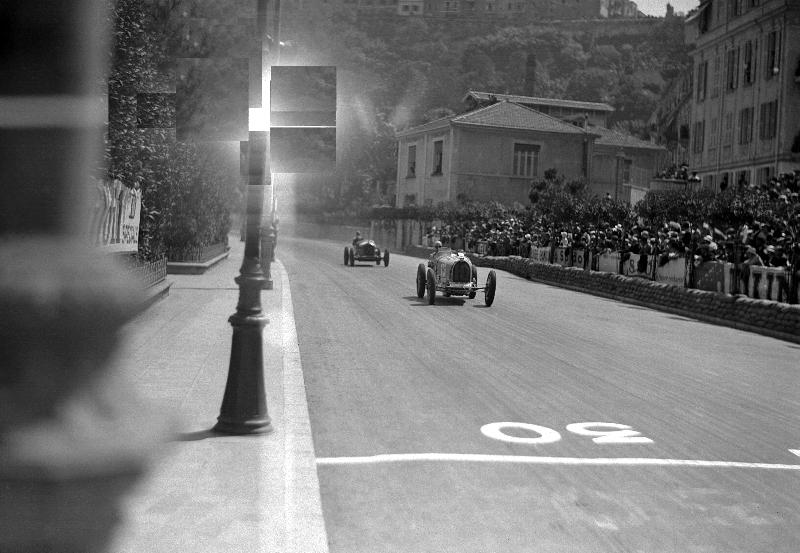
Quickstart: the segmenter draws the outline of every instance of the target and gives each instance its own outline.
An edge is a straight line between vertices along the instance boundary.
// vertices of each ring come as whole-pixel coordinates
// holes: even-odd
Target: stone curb
[[[167,262],[167,274],[203,274],[212,267],[221,262],[229,256],[230,252],[230,247],[225,252],[205,262]]]

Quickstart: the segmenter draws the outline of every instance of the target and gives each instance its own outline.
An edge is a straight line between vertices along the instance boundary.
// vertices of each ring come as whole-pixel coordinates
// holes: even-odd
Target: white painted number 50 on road
[[[513,422],[497,422],[481,426],[481,433],[490,438],[509,443],[528,444],[542,444],[553,443],[561,440],[561,434],[550,428],[533,424]],[[643,436],[637,431],[626,425],[616,423],[596,422],[583,422],[566,425],[566,430],[577,435],[591,437],[593,442],[599,444],[645,444],[654,443],[651,439]],[[510,429],[521,430],[527,432],[532,432],[539,435],[526,437],[507,434],[505,431]]]

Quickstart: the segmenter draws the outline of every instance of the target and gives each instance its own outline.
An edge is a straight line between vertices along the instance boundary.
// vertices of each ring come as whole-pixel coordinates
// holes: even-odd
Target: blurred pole
[[[233,328],[232,346],[227,381],[218,421],[214,429],[219,432],[231,434],[254,434],[270,432],[272,427],[267,407],[264,380],[263,328],[268,322],[261,305],[261,291],[269,280],[269,265],[266,278],[262,267],[261,242],[261,225],[266,191],[270,189],[269,136],[268,131],[250,131],[248,142],[248,177],[245,220],[246,229],[244,257],[239,276],[235,280],[239,287],[239,297],[236,312],[228,319]],[[250,79],[251,85],[262,87],[263,66],[269,0],[256,0],[257,7],[258,48],[255,56],[260,59],[249,65],[257,74]],[[263,105],[263,90],[259,90],[257,95]]]
[[[121,498],[142,474],[165,429],[151,410],[140,405],[113,365],[122,326],[140,310],[142,286],[89,244],[87,201],[92,176],[105,177],[99,162],[106,116],[100,85],[105,79],[110,14],[105,0],[76,0],[72,2],[21,0],[0,3],[0,163],[0,314],[0,365],[0,552],[64,551],[106,552],[119,519]]]

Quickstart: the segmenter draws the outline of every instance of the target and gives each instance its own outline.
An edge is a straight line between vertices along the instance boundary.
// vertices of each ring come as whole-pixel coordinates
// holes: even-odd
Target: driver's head
[[[434,245],[435,249],[437,250],[442,247],[442,245],[441,241],[436,241]]]
[[[356,231],[356,234],[355,232],[356,237],[361,237],[361,235],[360,231]]]

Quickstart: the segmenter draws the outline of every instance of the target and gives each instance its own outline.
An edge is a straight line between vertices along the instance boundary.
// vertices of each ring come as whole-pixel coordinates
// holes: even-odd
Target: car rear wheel
[[[485,304],[487,307],[491,306],[494,300],[496,288],[496,275],[494,270],[490,270],[487,278],[485,290],[484,289],[485,297]]]
[[[383,258],[383,262],[385,267],[387,267],[389,263],[390,258],[390,254],[388,250],[387,249],[384,253]]]
[[[349,264],[351,267],[354,266],[355,258],[355,253],[353,247],[349,248]]]
[[[348,265],[349,261],[349,249],[350,248],[346,247],[344,249],[344,265]]]
[[[424,263],[419,263],[416,278],[416,290],[418,298],[423,298],[425,294],[426,286],[426,267]]]
[[[428,298],[428,304],[433,305],[435,302],[436,282],[435,275],[432,269],[428,268],[426,275],[426,283]]]
[[[477,286],[477,268],[473,265],[471,269],[472,271],[472,282],[473,286]],[[468,297],[469,299],[473,299],[476,297],[477,291],[473,290],[469,293]]]

